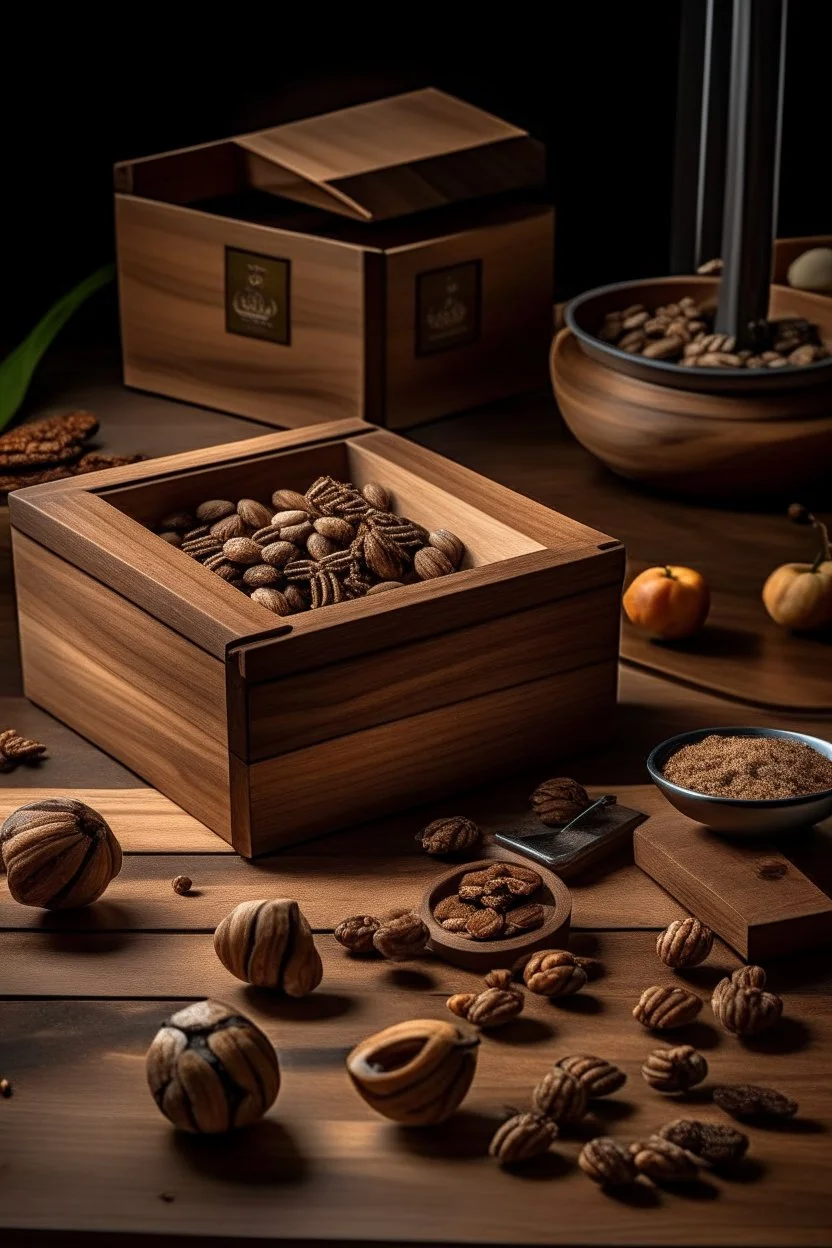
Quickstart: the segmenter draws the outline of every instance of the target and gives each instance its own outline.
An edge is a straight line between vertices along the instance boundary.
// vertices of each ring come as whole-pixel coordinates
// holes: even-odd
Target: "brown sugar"
[[[768,800],[808,795],[832,789],[832,761],[808,745],[783,738],[738,736],[712,734],[695,743],[683,746],[667,760],[662,771],[666,779],[679,786],[702,794],[749,800]]]

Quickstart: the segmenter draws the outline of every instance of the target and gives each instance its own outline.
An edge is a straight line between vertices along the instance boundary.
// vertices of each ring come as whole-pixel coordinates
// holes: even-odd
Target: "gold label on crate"
[[[416,355],[424,355],[472,343],[480,337],[481,292],[482,264],[480,260],[475,260],[418,274],[416,282]]]
[[[288,259],[261,255],[226,247],[226,332],[266,340],[283,345],[290,345],[290,263]]]

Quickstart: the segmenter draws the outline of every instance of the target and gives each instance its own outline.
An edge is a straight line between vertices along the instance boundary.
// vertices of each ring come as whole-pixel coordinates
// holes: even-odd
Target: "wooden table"
[[[342,1060],[357,1039],[406,1017],[446,1017],[446,996],[477,984],[474,976],[426,959],[400,966],[348,958],[331,933],[344,915],[415,902],[439,866],[415,850],[412,834],[440,810],[417,810],[248,865],[189,816],[19,696],[9,585],[0,580],[0,719],[50,743],[49,763],[0,777],[0,817],[37,791],[69,791],[96,806],[113,824],[126,850],[124,869],[97,907],[78,914],[45,914],[19,907],[0,891],[0,1076],[10,1079],[14,1096],[0,1102],[0,1223],[3,1245],[222,1245],[243,1241],[291,1244],[829,1244],[832,1233],[827,1197],[832,1094],[826,1074],[832,1027],[829,961],[820,955],[772,968],[772,983],[786,993],[786,1021],[770,1036],[743,1043],[715,1030],[709,1014],[673,1038],[694,1043],[708,1056],[714,1081],[753,1080],[788,1090],[802,1103],[799,1118],[781,1130],[751,1129],[751,1157],[732,1180],[708,1174],[686,1191],[647,1189],[622,1199],[602,1194],[574,1165],[582,1139],[605,1133],[632,1139],[679,1115],[721,1117],[698,1093],[680,1103],[661,1098],[642,1082],[638,1067],[655,1041],[631,1019],[631,1007],[645,985],[673,979],[654,954],[655,933],[681,910],[624,855],[574,883],[573,948],[601,958],[604,975],[560,1006],[532,997],[519,1021],[483,1038],[476,1081],[461,1113],[441,1129],[402,1131],[375,1116],[348,1086]],[[264,1026],[279,1052],[284,1086],[266,1121],[230,1139],[191,1139],[174,1133],[152,1103],[144,1082],[143,1055],[159,1023],[181,1003],[210,994],[228,1000]],[[642,782],[647,747],[674,731],[722,722],[790,724],[791,718],[745,707],[624,667],[616,743],[602,752],[568,762],[569,773],[598,788],[616,787],[623,801],[649,812],[662,799]],[[544,400],[535,408],[456,418],[417,432],[418,439],[504,479],[589,521],[598,517],[591,491],[581,500],[576,482],[591,466],[557,472],[562,440]],[[326,973],[320,989],[304,1001],[285,1003],[234,981],[213,955],[211,933],[219,919],[242,898],[284,894],[298,898],[315,930]],[[559,1141],[550,1157],[520,1173],[500,1172],[486,1155],[488,1140],[508,1105],[527,1106],[532,1085],[559,1055],[579,1051],[602,1053],[626,1068],[629,1083]],[[106,421],[109,449],[164,449],[251,435],[251,424],[117,391],[99,368],[94,386],[61,376],[54,402],[85,402]],[[457,806],[491,830],[520,809],[540,775],[525,775],[460,798]],[[686,977],[703,996],[738,959],[719,944],[707,965]],[[180,872],[194,879],[194,896],[174,895],[169,881]],[[808,730],[830,735],[830,720],[814,714],[800,721]],[[830,861],[821,835],[819,864]]]

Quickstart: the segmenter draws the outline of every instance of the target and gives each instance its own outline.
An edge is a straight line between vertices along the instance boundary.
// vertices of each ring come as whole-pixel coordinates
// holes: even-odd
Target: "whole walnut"
[[[488,1153],[502,1165],[512,1165],[521,1163],[542,1155],[548,1151],[558,1132],[557,1124],[547,1117],[532,1113],[515,1114],[499,1127],[492,1138]]]
[[[678,920],[670,924],[666,930],[659,935],[657,942],[657,953],[662,962],[673,968],[680,968],[697,965],[705,960],[711,952],[714,937],[712,931],[695,918],[691,917],[682,920]]]
[[[531,796],[530,803],[533,811],[541,821],[548,826],[556,826],[568,822],[579,814],[592,803],[585,789],[574,780],[567,778],[555,778],[542,783]]]
[[[578,1078],[564,1070],[556,1067],[542,1078],[535,1087],[532,1094],[532,1103],[533,1109],[559,1123],[567,1123],[579,1121],[586,1113],[589,1101],[587,1090]]]
[[[431,855],[457,854],[471,851],[480,843],[482,836],[480,829],[472,820],[462,816],[453,816],[434,820],[415,837],[425,852]]]
[[[657,1091],[668,1094],[685,1092],[705,1079],[708,1072],[708,1065],[706,1059],[690,1045],[681,1045],[676,1047],[654,1049],[648,1056],[642,1068],[642,1076],[649,1085]]]
[[[353,916],[344,920],[335,928],[334,933],[336,939],[341,945],[352,953],[361,955],[374,953],[373,937],[380,926],[380,920],[372,916]]]
[[[699,1013],[702,1007],[702,1002],[696,995],[678,987],[664,986],[652,986],[644,991],[633,1011],[633,1017],[646,1028],[660,1030],[675,1028],[691,1022]]]
[[[78,800],[69,798],[48,798],[23,805],[8,816],[0,828],[0,849],[12,897],[21,904],[52,909],[66,909],[86,906],[97,900],[121,869],[122,853],[120,845],[106,821],[94,810]]]
[[[746,988],[730,979],[724,979],[717,985],[712,998],[712,1008],[715,1016],[725,1030],[738,1035],[750,1035],[757,1034],[775,1025],[781,1017],[783,1006],[782,999],[776,994],[757,988]]]
[[[624,1186],[634,1182],[637,1175],[635,1161],[628,1149],[618,1141],[611,1137],[596,1137],[584,1146],[578,1158],[579,1168],[593,1181],[603,1186],[615,1187]]]
[[[237,1011],[217,1001],[205,1000],[188,1006],[174,1014],[159,1030],[147,1053],[146,1068],[150,1090],[160,1110],[176,1127],[189,1132],[216,1133],[247,1125],[260,1119],[275,1101],[280,1087],[280,1076],[277,1056],[269,1040],[257,1026]]]
[[[529,990],[537,994],[553,998],[570,995],[580,990],[587,982],[587,975],[568,951],[558,950],[542,950],[532,954],[523,969],[523,979]]]
[[[604,1097],[620,1089],[627,1080],[626,1073],[609,1061],[590,1055],[569,1055],[557,1061],[557,1066],[576,1077],[585,1087],[590,1098]]]
[[[382,919],[381,924],[374,934],[373,943],[376,950],[390,960],[402,961],[417,957],[425,951],[429,940],[429,932],[425,924],[416,913],[410,910],[397,910]]]
[[[242,902],[218,926],[214,935],[214,948],[221,962],[238,979],[258,987],[274,989],[294,998],[305,996],[317,987],[322,977],[322,965],[308,922],[295,901],[287,899]]]

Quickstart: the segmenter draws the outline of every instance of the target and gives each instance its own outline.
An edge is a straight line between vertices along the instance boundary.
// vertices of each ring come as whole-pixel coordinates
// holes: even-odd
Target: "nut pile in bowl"
[[[433,917],[445,930],[465,939],[480,941],[510,939],[535,930],[543,925],[546,915],[544,906],[534,898],[544,883],[539,874],[531,868],[498,861],[483,869],[465,872],[459,878],[458,891],[440,900],[434,908]]]
[[[194,509],[169,514],[155,527],[159,535],[274,614],[283,615],[319,608],[448,575],[458,569],[466,552],[461,539],[443,528],[432,532],[393,511],[389,493],[380,485],[371,482],[361,488],[322,475],[304,493],[282,488],[271,494],[270,505],[251,499],[208,499]]]
[[[649,310],[640,303],[607,313],[597,335],[600,339],[630,354],[696,368],[775,369],[790,366],[804,366],[829,357],[829,349],[820,338],[818,326],[800,318],[791,318],[767,323],[765,339],[757,344],[757,350],[737,350],[735,338],[714,332],[716,302],[712,297],[698,303],[692,296],[685,296],[678,301]]]

